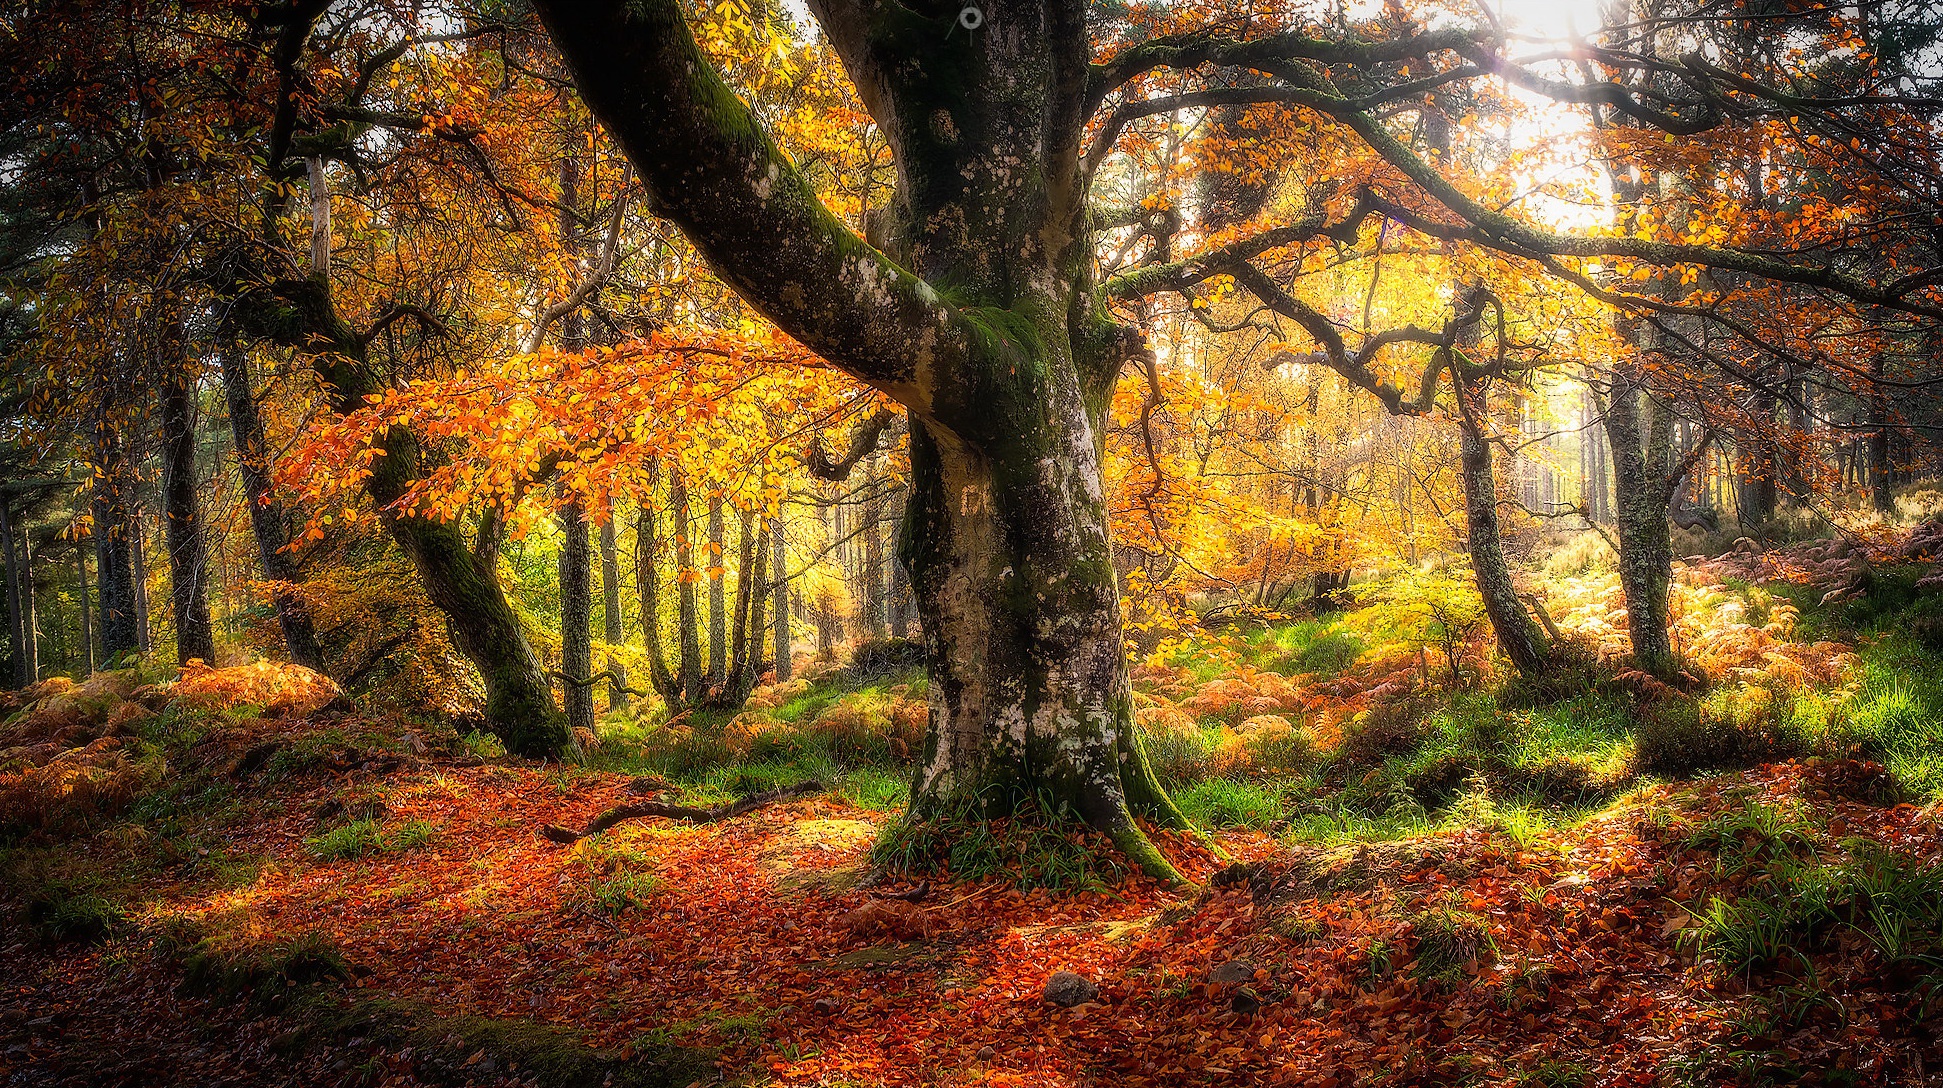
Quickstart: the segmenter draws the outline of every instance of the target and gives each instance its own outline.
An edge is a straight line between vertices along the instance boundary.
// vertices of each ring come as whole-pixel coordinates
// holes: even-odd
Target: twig
[[[605,830],[625,820],[653,816],[684,820],[698,824],[723,821],[778,801],[808,794],[823,792],[825,788],[820,782],[809,780],[792,786],[749,796],[732,803],[711,807],[684,806],[657,802],[646,802],[615,807],[602,814],[581,830],[577,831],[550,824],[539,828],[537,835],[558,843],[570,844]]]

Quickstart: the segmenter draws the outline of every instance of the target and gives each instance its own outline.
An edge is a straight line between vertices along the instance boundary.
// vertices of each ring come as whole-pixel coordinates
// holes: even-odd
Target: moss
[[[504,1072],[546,1088],[675,1088],[719,1079],[708,1052],[638,1041],[627,1052],[591,1047],[577,1030],[529,1021],[440,1014],[420,1002],[366,997],[347,1002],[312,1000],[299,1011],[300,1026],[280,1040],[285,1050],[358,1038],[412,1050],[418,1074],[437,1083],[470,1084],[479,1073]]]
[[[351,976],[349,965],[334,942],[325,935],[310,931],[273,944],[224,947],[221,934],[204,936],[183,955],[184,978],[182,986],[186,992],[231,1001],[246,1000],[262,1009],[282,1009],[297,996],[318,986],[346,982]]]

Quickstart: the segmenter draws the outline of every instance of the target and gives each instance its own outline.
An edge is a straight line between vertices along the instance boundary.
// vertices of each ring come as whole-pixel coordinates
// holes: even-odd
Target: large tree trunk
[[[97,419],[94,426],[92,460],[93,474],[90,497],[93,537],[97,560],[97,578],[103,665],[119,665],[121,658],[142,648],[138,624],[135,562],[135,526],[131,517],[128,490],[133,484],[117,432],[104,420]]]
[[[569,729],[593,730],[594,724],[594,696],[592,683],[577,683],[592,676],[590,558],[586,518],[579,502],[572,502],[561,509],[559,518],[564,536],[558,558],[561,605],[562,670],[570,679],[563,684],[566,718]]]
[[[949,64],[913,67],[911,51],[936,40],[938,22],[893,6],[811,5],[894,150],[900,178],[886,242],[897,261],[845,229],[714,70],[673,0],[591,3],[544,0],[536,6],[567,57],[590,108],[627,151],[662,215],[676,223],[730,286],[809,347],[902,402],[912,419],[912,488],[900,547],[922,615],[931,673],[931,719],[908,814],[913,821],[970,810],[1008,816],[1032,810],[1042,798],[1080,815],[1153,875],[1180,878],[1134,823],[1135,812],[1185,825],[1143,760],[1133,723],[1105,499],[1101,428],[1119,366],[1141,347],[1112,319],[1092,278],[1095,257],[1084,160],[1091,61],[1083,10],[1028,4],[985,9],[991,28],[952,41]]]
[[[160,403],[162,430],[163,491],[171,585],[171,612],[175,630],[179,665],[199,658],[213,667],[217,663],[212,624],[207,599],[207,553],[201,517],[197,463],[195,383],[188,367],[179,322],[165,333],[172,347],[165,358]]]
[[[1101,480],[1099,441],[1072,368],[1048,367],[1046,390],[1010,406],[1017,437],[976,450],[951,433],[914,420],[911,429],[912,486],[900,548],[919,607],[929,661],[931,725],[917,766],[910,812],[918,819],[971,809],[994,814],[1012,813],[1036,794],[1064,801],[1152,873],[1173,872],[1131,820],[1136,812],[1175,826],[1186,824],[1147,766],[1133,722],[1118,594]]]
[[[1673,415],[1670,409],[1645,394],[1643,368],[1635,361],[1614,367],[1606,416],[1606,428],[1613,457],[1619,578],[1628,608],[1628,628],[1636,664],[1647,671],[1666,676],[1676,668],[1669,631],[1668,604],[1671,576],[1671,547],[1669,512],[1673,490],[1679,481],[1671,479]]]
[[[222,352],[221,367],[234,447],[257,548],[258,559],[267,580],[280,584],[273,597],[289,660],[322,672],[326,666],[308,606],[295,587],[302,576],[295,558],[287,549],[290,542],[289,525],[273,484],[265,429],[257,406],[247,353],[238,346]]]
[[[1497,495],[1493,458],[1484,425],[1482,397],[1477,397],[1460,412],[1460,464],[1466,505],[1467,549],[1484,609],[1495,631],[1498,648],[1520,673],[1527,678],[1539,677],[1545,669],[1545,652],[1539,634],[1519,598],[1503,548],[1497,509]],[[1459,383],[1458,397],[1472,397],[1474,392],[1466,383]]]

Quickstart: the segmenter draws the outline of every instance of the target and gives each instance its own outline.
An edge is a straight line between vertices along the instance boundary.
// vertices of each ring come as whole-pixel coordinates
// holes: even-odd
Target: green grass
[[[1027,796],[1017,806],[969,798],[952,811],[930,813],[927,820],[900,819],[886,827],[873,848],[872,860],[887,872],[911,875],[945,873],[962,880],[1002,879],[1026,889],[1042,887],[1052,891],[1100,890],[1118,883],[1129,873],[1124,858],[1075,814],[1038,796]],[[986,818],[986,812],[1015,812],[1019,815],[996,819]]]
[[[392,853],[414,849],[428,844],[436,837],[436,831],[428,822],[413,820],[387,830],[378,818],[373,817],[349,822],[304,840],[305,849],[315,858],[325,861],[353,859],[379,853]]]
[[[1341,675],[1353,666],[1367,648],[1366,640],[1341,616],[1327,619],[1313,619],[1267,627],[1249,637],[1246,642],[1260,655],[1261,667],[1288,675],[1312,674],[1320,678],[1333,678]]]
[[[1839,638],[1855,643],[1862,678],[1853,696],[1841,702],[1822,695],[1803,699],[1796,713],[1810,720],[1819,717],[1834,744],[1850,743],[1884,764],[1917,800],[1943,799],[1943,594],[1918,594],[1913,586],[1919,571],[1892,568],[1879,574],[1869,592],[1851,601],[1821,607],[1812,588],[1782,587],[1800,609],[1802,638]]]
[[[1245,828],[1268,830],[1285,816],[1280,789],[1272,784],[1226,778],[1213,778],[1189,785],[1173,792],[1174,800],[1196,825],[1205,828]]]

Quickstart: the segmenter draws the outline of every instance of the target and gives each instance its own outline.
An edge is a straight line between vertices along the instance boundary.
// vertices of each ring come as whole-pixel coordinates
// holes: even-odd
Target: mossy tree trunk
[[[1150,773],[1134,732],[1106,510],[1101,431],[1115,377],[1142,342],[1108,315],[1092,277],[1094,238],[1084,151],[1092,67],[1083,7],[1029,0],[981,4],[983,30],[959,28],[960,5],[917,8],[819,0],[811,7],[893,149],[901,180],[880,250],[837,221],[700,51],[675,0],[543,0],[538,6],[593,111],[627,151],[654,200],[742,297],[828,360],[900,401],[911,419],[913,478],[900,547],[919,607],[931,666],[931,724],[913,786],[912,819],[978,807],[997,815],[1037,795],[1080,815],[1154,875],[1179,878],[1134,822],[1136,812],[1170,823],[1185,823]]]
[[[1628,629],[1636,663],[1644,670],[1665,676],[1676,668],[1669,629],[1668,603],[1671,578],[1671,542],[1669,513],[1673,495],[1685,473],[1675,471],[1673,452],[1674,413],[1668,405],[1648,394],[1645,366],[1638,358],[1617,364],[1612,372],[1605,419],[1612,457],[1619,578],[1628,609]]]
[[[398,508],[419,472],[420,446],[414,433],[395,425],[374,438],[380,454],[371,464],[364,488],[390,535],[410,559],[429,598],[445,617],[453,644],[478,669],[486,692],[485,714],[489,728],[510,753],[532,757],[555,757],[573,743],[542,665],[496,574],[496,548],[488,535],[472,548],[458,523],[413,515]],[[320,277],[275,283],[266,295],[249,295],[237,315],[251,333],[307,352],[327,391],[328,406],[339,414],[349,414],[382,389],[366,355],[367,340],[338,316],[326,282]]]
[[[289,552],[290,532],[284,509],[276,497],[265,430],[257,405],[247,352],[233,345],[222,352],[221,369],[233,442],[260,564],[267,579],[287,587],[276,594],[275,605],[289,660],[321,672],[326,666],[309,607],[294,586],[302,577],[296,558]]]
[[[1504,549],[1497,507],[1498,500],[1490,438],[1485,429],[1486,410],[1483,381],[1458,380],[1455,391],[1459,403],[1460,469],[1466,508],[1467,550],[1485,613],[1494,630],[1498,648],[1523,677],[1536,678],[1545,672],[1546,650],[1540,634],[1518,596]]]

